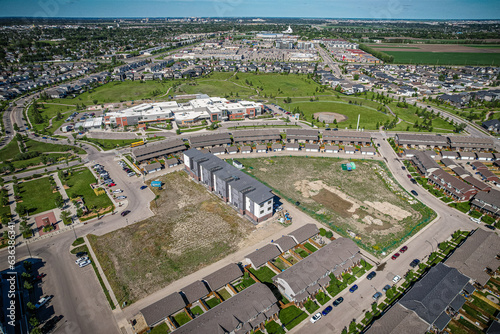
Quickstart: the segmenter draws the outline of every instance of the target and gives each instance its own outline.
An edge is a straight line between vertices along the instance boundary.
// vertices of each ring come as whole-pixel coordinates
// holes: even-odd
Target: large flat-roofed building
[[[323,133],[323,142],[330,143],[342,144],[365,145],[371,145],[371,135],[369,132],[353,131],[344,131],[325,130]]]
[[[323,281],[330,281],[329,275],[332,274],[338,277],[345,271],[358,264],[361,259],[360,250],[358,246],[350,239],[344,238],[340,238],[333,241],[281,273],[273,277],[273,281],[280,291],[288,300],[296,302],[302,302],[312,294],[318,291]]]
[[[409,134],[403,134],[399,133],[395,135],[395,141],[398,145],[410,147],[431,148],[436,148],[434,147],[440,148],[449,146],[448,139],[447,137],[436,135]]]
[[[179,103],[174,101],[151,103],[145,103],[118,111],[106,113],[104,116],[104,124],[109,125],[125,126],[146,123],[151,123],[172,120],[181,125],[196,123],[202,120],[221,121],[232,119],[252,118],[262,114],[263,106],[259,103],[251,101],[245,101],[231,102],[224,98],[216,97],[206,97],[206,95],[185,103]]]
[[[171,140],[167,140],[155,143],[148,144],[132,149],[132,155],[134,159],[140,162],[146,160],[177,153],[181,152],[187,149],[184,143],[181,139],[175,139]]]
[[[230,203],[240,214],[248,216],[253,222],[261,222],[271,217],[273,212],[273,207],[274,195],[268,187],[229,164],[210,153],[205,153],[195,149],[191,149],[184,152],[184,161],[186,171],[196,180],[206,185],[209,189],[219,196],[226,202]]]
[[[232,132],[234,142],[237,143],[265,142],[270,142],[282,140],[281,139],[280,131],[277,129],[257,129],[255,130],[238,130]]]
[[[218,133],[205,135],[193,136],[189,138],[190,145],[192,148],[207,147],[217,146],[224,145],[231,145],[231,139],[229,133]]]
[[[446,260],[445,264],[450,267],[458,269],[463,274],[469,277],[478,283],[484,286],[490,278],[486,269],[488,268],[493,271],[500,266],[500,261],[497,257],[500,252],[500,238],[496,233],[487,231],[480,229],[476,229],[473,234],[469,236],[461,246]]]
[[[453,149],[460,150],[489,150],[494,149],[494,144],[493,139],[489,138],[483,138],[463,136],[449,136],[448,138],[449,142],[449,146]]]
[[[236,333],[237,334],[244,334],[261,328],[267,320],[275,317],[280,309],[277,303],[278,301],[269,288],[264,284],[260,283],[256,283],[192,320],[175,330],[173,333],[178,334]]]
[[[319,140],[318,131],[316,130],[300,129],[286,129],[286,138],[287,142],[292,143],[296,142],[305,143],[311,143],[316,142]]]

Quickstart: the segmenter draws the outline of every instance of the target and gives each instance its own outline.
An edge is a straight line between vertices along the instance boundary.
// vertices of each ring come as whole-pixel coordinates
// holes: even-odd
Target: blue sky
[[[332,18],[419,19],[500,19],[500,0],[353,0],[218,0],[0,0],[0,16],[57,17],[187,17],[191,16],[202,17],[328,17]]]

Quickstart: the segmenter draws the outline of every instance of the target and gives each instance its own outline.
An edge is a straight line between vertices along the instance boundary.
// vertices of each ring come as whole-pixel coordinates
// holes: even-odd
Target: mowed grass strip
[[[65,181],[61,175],[59,175],[62,182],[70,188],[65,190],[70,199],[72,199],[82,196],[83,199],[86,206],[90,209],[94,208],[99,209],[107,208],[112,206],[112,202],[106,194],[104,194],[97,196],[93,190],[89,185],[97,182],[91,171],[86,168],[78,170],[74,171]]]
[[[155,215],[142,221],[98,237],[90,235],[89,239],[118,300],[127,301],[128,305],[158,290],[172,282],[221,259],[236,250],[239,244],[255,227],[249,222],[239,217],[236,212],[214,195],[210,193],[201,185],[194,182],[183,172],[174,172],[159,178],[164,184],[163,190],[153,190],[160,196],[150,205]]]
[[[53,192],[48,177],[45,177],[31,181],[20,183],[20,195],[22,199],[22,203],[28,211],[30,215],[32,215],[47,211],[56,208],[56,204],[55,200],[59,193],[60,192]]]

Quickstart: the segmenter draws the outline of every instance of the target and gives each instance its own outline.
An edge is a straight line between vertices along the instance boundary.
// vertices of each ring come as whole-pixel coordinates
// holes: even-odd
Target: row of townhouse
[[[206,186],[211,191],[212,191],[233,207],[241,214],[246,216],[256,223],[263,221],[271,217],[273,213],[274,195],[268,187],[212,154],[202,152],[196,149],[190,149],[182,153],[183,157],[185,168],[189,175]]]
[[[494,149],[494,142],[492,138],[484,138],[464,136],[451,136],[431,135],[399,133],[395,135],[395,141],[397,145],[409,148],[429,148],[431,149],[436,148],[441,149],[445,148],[455,150],[475,150],[479,151],[484,150],[486,151]]]

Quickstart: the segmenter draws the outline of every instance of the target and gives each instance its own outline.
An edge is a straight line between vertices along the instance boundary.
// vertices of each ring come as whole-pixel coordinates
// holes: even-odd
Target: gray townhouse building
[[[274,195],[269,188],[253,178],[242,172],[240,170],[210,153],[202,152],[196,149],[191,149],[184,152],[184,157],[185,169],[191,177],[205,185],[208,189],[216,194],[236,209],[239,213],[248,217],[255,223],[261,222],[271,217],[273,213]]]

